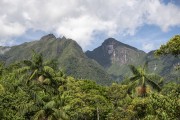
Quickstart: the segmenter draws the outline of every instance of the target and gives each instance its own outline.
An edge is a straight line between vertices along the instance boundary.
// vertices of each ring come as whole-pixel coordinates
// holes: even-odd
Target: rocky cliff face
[[[154,56],[154,51],[147,53],[144,52],[126,44],[120,42],[112,38],[109,38],[104,41],[101,46],[97,48],[92,51],[87,51],[86,54],[89,58],[93,59],[96,61],[105,68],[108,73],[117,81],[120,81],[124,79],[124,77],[129,77],[131,74],[131,72],[128,66],[130,64],[137,66],[143,65],[147,60],[149,62],[148,67],[148,72],[151,73],[155,73],[163,76],[167,79],[173,78],[174,80],[178,75],[176,70],[175,72],[174,66],[175,66],[180,63],[180,61],[179,59],[172,56],[171,55],[158,58]]]
[[[0,55],[2,55],[9,51],[11,48],[12,47],[6,47],[0,46]]]
[[[39,41],[35,41],[21,44],[21,45],[10,47],[0,47],[0,60],[6,61],[7,65],[8,64],[15,61],[20,61],[24,59],[30,59],[32,51],[33,50],[37,51],[38,53],[42,53],[46,59],[57,59],[60,68],[64,70],[67,74],[72,76],[76,78],[89,79],[95,80],[97,83],[104,84],[108,84],[112,83],[111,76],[114,81],[120,81],[127,77],[131,76],[131,72],[128,66],[130,64],[137,66],[144,65],[145,61],[149,61],[148,68],[148,73],[155,73],[164,76],[168,80],[172,80],[170,79],[176,80],[178,75],[180,78],[180,74],[174,69],[176,65],[180,64],[180,58],[175,58],[171,55],[158,58],[154,57],[154,51],[152,51],[146,54],[146,53],[133,47],[118,41],[113,38],[109,38],[104,41],[102,45],[92,51],[88,51],[84,54],[81,47],[74,41],[70,39],[66,39],[65,37],[61,38],[57,38],[52,34],[48,34],[50,35],[43,36]]]
[[[87,51],[86,54],[88,57],[95,60],[100,64],[106,68],[111,66],[112,64],[116,64],[120,66],[127,64],[136,63],[137,59],[142,58],[145,54],[146,53],[128,45],[122,43],[112,38],[109,38],[104,41],[101,46],[97,48],[92,51]]]
[[[178,80],[178,76],[180,79],[180,76],[179,71],[178,71],[175,69],[178,64],[180,64],[180,59],[177,57],[175,57],[171,55],[164,56],[158,57],[154,56],[154,52],[156,51],[152,51],[148,53],[147,54],[144,59],[144,61],[148,61],[149,62],[148,65],[148,72],[151,73],[155,73],[160,75],[163,76],[166,81],[174,80],[174,81]]]
[[[7,51],[8,52],[11,48],[12,47],[6,47],[0,46],[0,60],[4,61],[7,60],[7,56],[5,55]]]

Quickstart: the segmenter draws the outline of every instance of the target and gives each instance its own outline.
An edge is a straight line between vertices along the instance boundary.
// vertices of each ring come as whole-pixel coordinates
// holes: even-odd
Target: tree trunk
[[[99,111],[98,106],[96,110],[97,110],[97,120],[99,120]]]

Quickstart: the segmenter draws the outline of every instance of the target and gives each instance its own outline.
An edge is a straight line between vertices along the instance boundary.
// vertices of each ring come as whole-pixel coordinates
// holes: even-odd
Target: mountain
[[[87,51],[86,54],[89,58],[96,60],[100,65],[102,65],[111,76],[118,81],[123,79],[125,76],[129,76],[130,73],[128,65],[130,64],[137,65],[141,64],[146,54],[146,53],[133,47],[126,44],[122,43],[118,41],[113,38],[108,38],[103,42],[101,46],[97,48],[92,51]]]
[[[148,52],[150,53],[145,53],[144,51],[138,50],[138,49],[118,41],[113,38],[107,38],[102,44],[102,45],[92,51],[87,51],[86,54],[88,57],[96,61],[105,68],[106,71],[112,76],[114,80],[119,81],[123,80],[125,78],[130,76],[131,74],[131,72],[128,66],[129,65],[131,64],[137,66],[143,65],[147,60],[148,62],[148,72],[158,74],[164,77],[167,81],[170,80],[174,80],[179,76],[178,71],[175,70],[174,67],[175,66],[180,63],[180,61],[179,59],[174,57],[171,55],[165,56],[158,58],[154,56],[154,51]]]
[[[95,80],[97,83],[102,84],[109,84],[113,81],[111,81],[109,76],[105,70],[95,61],[88,58],[83,52],[80,46],[74,41],[70,39],[66,39],[65,37],[60,38],[56,38],[53,34],[49,34],[36,41],[24,43],[23,44],[11,47],[0,47],[0,58],[1,60],[5,60],[7,64],[9,64],[15,61],[20,61],[24,59],[29,59],[31,58],[32,50],[34,50],[39,53],[43,53],[44,58],[51,59],[56,59],[58,62],[60,68],[64,70],[64,72],[68,75],[70,75],[76,78],[84,79],[88,79]]]
[[[180,78],[179,70],[178,72],[175,68],[175,67],[180,64],[180,59],[171,55],[164,56],[158,57],[154,56],[154,52],[156,51],[152,51],[148,53],[147,54],[144,59],[144,61],[148,61],[149,62],[148,65],[148,72],[151,73],[155,73],[160,75],[164,77],[165,79],[165,81],[173,81],[180,82],[178,79],[179,78]]]
[[[31,59],[32,49],[39,53],[42,53],[45,59],[56,59],[60,68],[68,75],[70,75],[76,78],[89,79],[94,80],[98,83],[107,85],[112,83],[112,80],[119,82],[128,77],[132,74],[128,66],[130,64],[137,66],[143,65],[148,60],[148,73],[156,73],[166,78],[164,79],[168,81],[171,80],[177,80],[177,76],[180,76],[179,72],[174,69],[175,66],[180,64],[180,59],[174,57],[170,55],[161,57],[158,58],[154,56],[154,51],[147,53],[134,47],[128,45],[120,42],[113,38],[109,38],[104,41],[101,46],[98,47],[92,51],[83,52],[81,47],[72,39],[67,39],[64,37],[60,38],[56,38],[53,34],[51,34],[44,36],[39,40],[31,42],[27,42],[20,45],[9,47],[4,47],[0,46],[0,60],[6,61],[6,65],[16,61],[20,61],[24,59]]]

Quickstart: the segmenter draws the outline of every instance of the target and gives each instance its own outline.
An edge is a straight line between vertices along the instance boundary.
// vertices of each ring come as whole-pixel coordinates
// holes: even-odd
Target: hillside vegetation
[[[96,81],[98,84],[109,85],[111,84],[110,76],[107,73],[96,61],[90,59],[83,53],[82,49],[75,41],[70,39],[66,39],[65,37],[61,38],[56,38],[52,33],[41,38],[40,40],[26,43],[20,45],[14,46],[5,51],[3,50],[7,47],[1,48],[0,47],[0,51],[3,51],[4,55],[0,53],[0,60],[2,60],[8,65],[14,62],[18,62],[24,59],[29,59],[31,58],[32,50],[36,51],[38,53],[42,53],[44,57],[45,60],[53,59],[56,60],[58,68],[62,69],[67,75],[72,76],[75,78],[80,79],[90,79]]]
[[[128,65],[132,75],[127,78],[120,84],[114,83],[108,86],[103,86],[95,83],[94,81],[85,79],[76,79],[65,74],[57,65],[56,60],[45,60],[42,54],[38,54],[34,50],[30,59],[12,63],[6,66],[4,62],[0,62],[0,119],[3,120],[134,120],[138,119],[147,120],[180,120],[180,84],[172,82],[164,84],[162,77],[153,73],[148,73],[147,68],[148,62],[140,66]],[[179,68],[175,70],[179,73]],[[163,52],[165,50],[160,48]],[[161,53],[156,55],[163,55]],[[175,56],[178,57],[179,53]]]
[[[113,78],[115,81],[120,82],[125,78],[132,74],[128,66],[130,64],[136,65],[137,66],[141,65],[147,61],[148,61],[148,70],[149,72],[157,74],[163,76],[166,82],[171,81],[176,81],[176,78],[180,76],[174,68],[177,64],[180,64],[180,59],[176,57],[172,56],[175,54],[168,54],[165,56],[156,57],[154,54],[155,51],[151,51],[148,53],[146,53],[133,47],[118,41],[113,38],[109,38],[104,41],[101,46],[100,46],[92,51],[87,51],[86,54],[88,57],[96,61],[101,65],[104,67],[104,68]],[[173,50],[174,48],[176,51],[177,49],[176,54],[179,48],[178,47],[180,46],[178,41],[176,41],[170,46],[174,46]]]

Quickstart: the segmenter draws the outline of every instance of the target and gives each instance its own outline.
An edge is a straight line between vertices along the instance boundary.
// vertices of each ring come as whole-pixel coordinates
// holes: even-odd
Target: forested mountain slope
[[[6,65],[16,61],[20,61],[24,59],[30,59],[32,53],[32,49],[38,53],[42,53],[44,57],[45,58],[50,60],[52,59],[56,59],[59,67],[68,75],[70,75],[76,78],[83,79],[89,79],[94,80],[98,83],[103,84],[109,84],[113,81],[111,81],[109,76],[99,64],[95,61],[88,58],[83,52],[80,46],[74,41],[70,39],[66,39],[65,37],[61,38],[56,38],[53,34],[49,34],[36,41],[24,43],[23,44],[11,47],[2,47],[0,48],[1,52],[0,55],[1,53],[0,59],[6,61]]]

